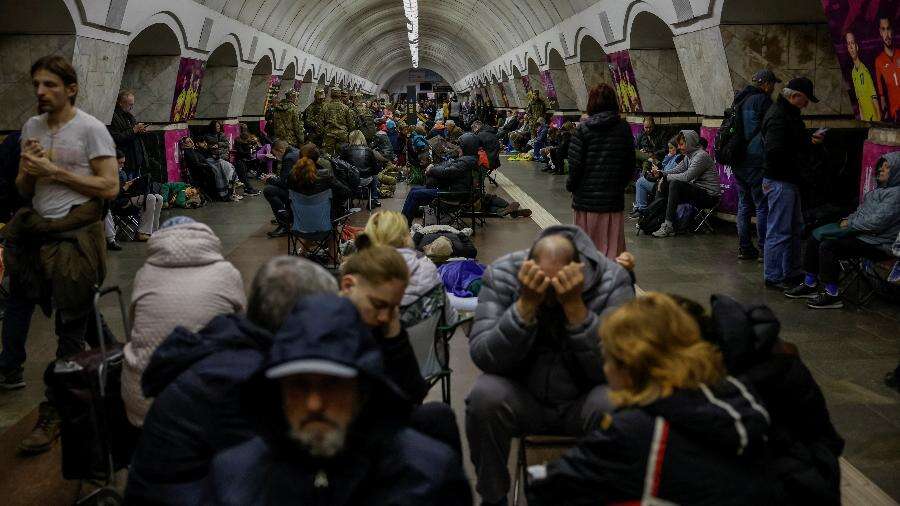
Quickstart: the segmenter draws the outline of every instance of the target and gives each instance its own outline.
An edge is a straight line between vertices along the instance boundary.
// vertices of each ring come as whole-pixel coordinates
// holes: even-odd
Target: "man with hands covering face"
[[[634,297],[633,282],[625,269],[599,252],[590,238],[576,226],[560,225],[544,229],[530,251],[515,252],[498,259],[485,272],[469,343],[472,360],[484,373],[476,381],[466,401],[466,432],[477,477],[477,490],[485,504],[505,504],[510,483],[507,464],[511,438],[529,434],[550,434],[580,436],[598,423],[603,414],[611,410],[601,366],[601,346],[596,337],[601,320],[606,313]]]

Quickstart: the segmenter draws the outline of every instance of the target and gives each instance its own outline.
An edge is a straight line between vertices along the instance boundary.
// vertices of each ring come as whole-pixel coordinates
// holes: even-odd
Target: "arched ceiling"
[[[212,9],[258,29],[347,70],[377,83],[382,82],[404,68],[408,68],[410,60],[402,0],[196,0]],[[596,2],[595,0],[419,0],[420,67],[434,69],[452,82],[476,70],[513,48]]]

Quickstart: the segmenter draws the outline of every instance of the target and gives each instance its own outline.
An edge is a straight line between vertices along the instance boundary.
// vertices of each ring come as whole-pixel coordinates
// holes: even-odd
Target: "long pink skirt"
[[[609,258],[614,259],[625,251],[624,212],[604,213],[588,212],[575,210],[574,215],[575,225],[582,229],[594,242],[598,250]]]

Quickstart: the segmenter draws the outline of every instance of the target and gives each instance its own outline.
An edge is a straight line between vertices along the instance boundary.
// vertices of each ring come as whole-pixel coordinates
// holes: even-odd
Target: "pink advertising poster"
[[[292,86],[293,90],[298,92],[301,90],[302,82],[303,81],[298,80],[294,80]]]
[[[637,139],[644,130],[643,123],[629,123],[632,135],[636,142]]]
[[[235,123],[227,123],[222,125],[222,129],[223,133],[229,141],[230,149],[233,153],[235,140],[239,137],[240,133],[240,125]],[[230,161],[234,162],[233,157]]]
[[[876,184],[876,164],[878,159],[891,152],[900,151],[897,146],[888,146],[866,141],[863,146],[862,159],[862,169],[860,174],[859,197],[861,202],[865,193],[875,188]]]
[[[635,75],[628,50],[624,50],[608,54],[609,67],[613,81],[613,85],[619,99],[621,112],[631,113],[636,112],[642,112],[642,106],[637,89]]]
[[[551,110],[559,110],[559,104],[555,84],[550,70],[545,70],[540,73],[540,80],[546,94],[548,101],[548,105]]]
[[[264,111],[268,112],[276,103],[280,89],[281,80],[280,76],[272,75],[269,79],[264,107]]]
[[[164,137],[165,156],[167,171],[167,182],[177,182],[182,180],[181,173],[181,161],[180,140],[190,135],[189,129],[179,129],[177,130],[165,130]]]
[[[187,58],[181,58],[176,86],[173,99],[172,111],[170,117],[172,122],[176,123],[185,122],[193,118],[195,114],[198,99],[205,70],[203,61],[197,59]]]
[[[900,11],[897,0],[820,0],[828,22],[831,39],[844,80],[844,85],[859,120],[900,124],[900,56],[896,52],[900,45]]]
[[[718,171],[720,183],[722,191],[721,202],[719,208],[719,212],[723,212],[731,214],[736,214],[737,210],[738,196],[738,191],[735,179],[731,167],[716,163],[716,167]],[[700,136],[708,141],[708,145],[707,151],[715,161],[715,153],[714,146],[718,128],[708,127],[701,127]]]

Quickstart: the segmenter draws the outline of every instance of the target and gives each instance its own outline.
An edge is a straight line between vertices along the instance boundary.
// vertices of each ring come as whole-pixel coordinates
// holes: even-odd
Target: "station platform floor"
[[[900,490],[900,394],[885,386],[882,378],[900,362],[900,308],[876,300],[863,309],[849,305],[843,310],[815,311],[764,287],[760,263],[736,261],[737,246],[733,225],[720,223],[715,234],[679,236],[668,240],[635,235],[630,227],[626,237],[627,247],[637,258],[636,276],[641,289],[677,293],[708,305],[711,293],[728,294],[743,302],[761,302],[770,305],[782,322],[782,338],[797,345],[802,356],[823,389],[835,425],[847,442],[843,463],[845,504],[898,504]],[[0,394],[0,503],[8,505],[61,505],[73,503],[79,486],[60,477],[60,452],[58,443],[51,452],[33,458],[16,455],[15,446],[30,430],[37,416],[37,406],[43,396],[41,373],[55,352],[55,340],[49,320],[36,312],[29,337],[25,389]],[[543,174],[536,163],[504,161],[498,179],[501,195],[535,211],[531,219],[494,219],[474,235],[480,262],[487,263],[508,252],[529,247],[539,229],[557,223],[572,223],[571,197],[564,189],[564,177]],[[287,239],[268,239],[270,211],[262,195],[234,203],[216,203],[197,210],[164,211],[163,218],[181,213],[210,225],[222,241],[224,255],[241,272],[247,289],[256,270],[270,257],[287,252]],[[459,334],[451,341],[452,404],[463,428],[464,398],[479,372],[469,358],[465,336]],[[146,257],[146,244],[126,243],[123,251],[111,253],[107,285],[119,285],[129,297],[134,275]],[[113,300],[106,300],[101,307],[112,329],[121,334],[121,320]],[[384,208],[400,210],[405,193],[402,185],[393,199],[383,199]],[[470,479],[474,476],[467,454],[464,459]],[[367,216],[360,214],[353,222],[362,226]],[[440,400],[437,387],[430,393],[431,400]]]

